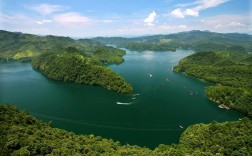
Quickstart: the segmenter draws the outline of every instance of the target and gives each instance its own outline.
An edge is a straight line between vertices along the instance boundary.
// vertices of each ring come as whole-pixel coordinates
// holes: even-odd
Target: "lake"
[[[208,100],[204,92],[204,88],[211,84],[199,80],[181,73],[176,73],[171,70],[177,64],[179,60],[193,53],[193,51],[177,49],[177,52],[154,52],[148,51],[142,52],[128,51],[124,57],[125,61],[119,65],[112,65],[108,67],[120,75],[133,86],[135,92],[131,95],[125,95],[112,92],[100,87],[59,82],[50,80],[46,78],[38,72],[33,70],[30,63],[9,62],[0,64],[0,103],[10,103],[27,110],[34,116],[47,122],[52,121],[54,127],[65,129],[80,134],[92,134],[119,141],[123,144],[138,145],[153,148],[161,144],[165,144],[178,143],[180,135],[188,126],[198,123],[209,123],[213,121],[230,121],[237,120],[243,116],[236,111],[220,109],[217,105]]]

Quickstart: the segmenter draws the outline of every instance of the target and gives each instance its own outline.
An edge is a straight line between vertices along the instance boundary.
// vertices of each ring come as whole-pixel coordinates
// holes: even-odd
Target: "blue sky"
[[[136,36],[158,34],[167,34],[192,30],[207,30],[225,33],[232,32],[247,33],[252,34],[252,4],[251,0],[0,0],[0,29],[11,31],[19,31],[27,33],[46,35],[48,34],[64,36],[79,37],[110,36]]]

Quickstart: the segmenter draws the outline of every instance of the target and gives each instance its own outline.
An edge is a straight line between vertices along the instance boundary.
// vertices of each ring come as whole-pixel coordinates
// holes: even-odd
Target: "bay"
[[[179,49],[175,52],[154,52],[150,51],[140,52],[127,50],[123,63],[119,65],[110,65],[109,68],[121,75],[128,82],[133,85],[134,91],[133,95],[125,95],[116,93],[97,86],[91,86],[60,82],[46,79],[41,73],[34,71],[29,63],[8,62],[0,64],[0,104],[10,103],[27,110],[36,117],[47,122],[52,121],[54,127],[65,129],[80,134],[92,134],[119,141],[123,144],[138,145],[153,148],[161,144],[167,144],[178,143],[180,135],[188,126],[198,123],[209,123],[213,121],[230,121],[237,120],[243,116],[236,111],[220,109],[217,105],[208,100],[203,89],[211,84],[199,80],[181,73],[172,72],[172,68],[177,64],[179,60],[193,53],[193,51]]]

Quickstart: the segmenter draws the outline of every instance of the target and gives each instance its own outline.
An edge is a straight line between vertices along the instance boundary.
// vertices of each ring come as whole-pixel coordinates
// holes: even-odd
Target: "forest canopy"
[[[0,30],[0,61],[13,60],[27,61],[31,61],[32,58],[48,52],[53,52],[57,53],[66,51],[71,52],[75,52],[77,51],[86,55],[94,57],[104,64],[111,64],[116,63],[118,64],[124,62],[122,57],[126,52],[122,50],[100,43],[93,41],[89,39],[81,39],[75,40],[71,38],[67,37],[55,36],[49,35],[45,36],[41,36],[29,34],[20,33],[16,32],[11,32]]]
[[[107,89],[121,93],[125,93],[128,94],[133,92],[132,86],[125,81],[121,76],[114,72],[110,69],[104,66],[102,66],[99,59],[95,59],[91,57],[87,57],[81,53],[75,52],[70,52],[52,53],[45,53],[33,59],[32,63],[32,67],[37,70],[43,73],[49,79],[67,82],[77,83],[81,84],[96,85],[101,86]]]

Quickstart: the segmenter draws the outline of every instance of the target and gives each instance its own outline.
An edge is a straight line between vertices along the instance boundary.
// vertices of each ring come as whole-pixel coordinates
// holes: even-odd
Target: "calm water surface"
[[[228,121],[237,120],[243,116],[234,111],[219,109],[217,105],[208,100],[204,92],[204,88],[210,84],[185,75],[181,73],[175,73],[170,69],[175,66],[180,59],[193,53],[192,51],[184,50],[177,50],[177,52],[150,52],[152,51],[140,52],[128,51],[124,57],[125,62],[119,65],[111,65],[110,68],[126,79],[126,81],[132,84],[134,88],[134,94],[130,95],[124,95],[109,91],[100,87],[82,85],[66,83],[49,80],[38,72],[32,70],[30,63],[20,63],[14,62],[0,64],[0,103],[9,103],[17,105],[19,108],[28,110],[33,115],[40,119],[53,122],[54,127],[62,128],[77,133],[92,134],[108,138],[119,141],[123,144],[134,144],[153,148],[160,144],[165,144],[178,143],[180,134],[191,124],[200,123],[208,123],[214,120],[219,121]]]

